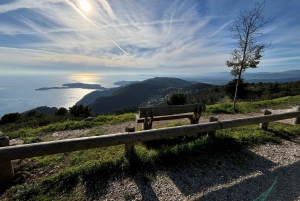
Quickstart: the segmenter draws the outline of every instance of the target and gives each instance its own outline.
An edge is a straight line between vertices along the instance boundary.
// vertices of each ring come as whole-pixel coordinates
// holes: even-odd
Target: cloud
[[[140,69],[146,73],[153,71],[157,72],[174,74],[183,73],[201,73],[213,71],[222,71],[227,68],[225,62],[229,57],[229,53],[234,46],[234,40],[230,37],[230,33],[227,27],[241,8],[242,3],[236,3],[232,0],[218,1],[152,1],[123,1],[89,0],[91,11],[80,11],[80,1],[74,0],[45,0],[41,2],[33,0],[15,0],[0,6],[0,39],[1,43],[0,60],[6,66],[24,66],[24,68],[48,69],[71,69],[75,71],[84,68],[105,71],[111,71],[115,69],[124,69],[133,73]],[[272,41],[273,49],[266,50],[265,55],[262,59],[267,61],[260,64],[284,66],[284,62],[293,63],[299,54],[300,44],[296,34],[300,27],[296,22],[300,18],[298,12],[291,10],[292,15],[285,13],[281,18],[280,14],[271,26],[266,27],[267,37],[262,39],[267,42]],[[270,14],[280,13],[285,10],[284,6],[269,8]],[[288,9],[295,9],[291,4]],[[251,5],[253,1],[246,3]],[[287,58],[278,60],[275,58]]]
[[[212,37],[217,34],[226,27],[234,21],[232,20],[230,20],[230,21],[226,23],[218,29],[213,33],[209,36]]]
[[[110,6],[110,4],[105,0],[99,0],[100,4],[101,4],[103,9],[105,10],[107,14],[111,19],[111,20],[115,20],[116,18],[112,9]]]

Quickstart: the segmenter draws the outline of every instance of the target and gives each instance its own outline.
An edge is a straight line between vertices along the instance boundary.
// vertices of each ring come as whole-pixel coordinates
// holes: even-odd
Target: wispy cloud
[[[110,4],[105,0],[99,0],[100,4],[101,4],[103,9],[105,10],[109,17],[113,20],[117,19],[116,18],[112,9],[110,6]]]
[[[0,61],[7,66],[22,66],[29,69],[31,65],[44,70],[56,68],[77,70],[86,69],[93,71],[108,71],[124,69],[133,73],[138,71],[145,73],[154,72],[168,74],[190,74],[214,71],[222,71],[227,68],[224,63],[229,57],[229,53],[234,45],[227,27],[240,10],[252,5],[254,1],[246,2],[247,6],[234,0],[216,1],[205,0],[200,2],[195,0],[187,1],[140,1],[134,0],[130,1],[86,0],[91,6],[91,11],[82,11],[79,0],[46,0],[42,1],[28,0],[16,0],[0,5]],[[267,36],[266,41],[272,41],[273,49],[265,51],[265,62],[261,62],[262,67],[268,68],[271,64],[286,68],[285,63],[292,63],[299,62],[298,58],[300,46],[296,32],[300,28],[296,21],[300,16],[296,6],[288,5],[290,12],[280,15],[285,9],[283,0],[279,0],[283,6],[270,7],[273,2],[267,2],[266,15],[276,15],[276,19],[273,24],[265,29]],[[296,1],[288,4],[298,4]]]
[[[230,20],[230,21],[226,23],[215,31],[215,32],[210,35],[210,37],[212,37],[221,31],[226,27],[232,23],[233,21],[234,20]]]

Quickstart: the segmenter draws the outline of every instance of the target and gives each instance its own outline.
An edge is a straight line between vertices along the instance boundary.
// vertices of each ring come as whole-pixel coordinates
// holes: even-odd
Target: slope
[[[126,86],[113,92],[110,96],[104,97],[100,97],[93,102],[89,104],[93,111],[96,114],[109,112],[131,106],[136,106],[141,104],[145,102],[152,96],[154,96],[160,93],[159,90],[164,88],[171,87],[179,87],[183,88],[192,84],[190,82],[176,78],[160,78],[156,77],[156,78],[149,79],[142,82],[137,83]]]
[[[81,104],[85,106],[91,103],[97,99],[97,98],[102,97],[109,96],[114,92],[118,90],[124,86],[120,86],[120,87],[111,88],[106,90],[100,91],[96,90],[98,91],[94,91],[90,93],[89,93],[86,95],[76,103],[76,105],[80,105]]]

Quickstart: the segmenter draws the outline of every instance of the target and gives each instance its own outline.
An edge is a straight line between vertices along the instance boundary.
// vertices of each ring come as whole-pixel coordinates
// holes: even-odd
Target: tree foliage
[[[74,107],[69,107],[69,111],[72,116],[77,117],[87,117],[91,115],[91,108],[87,107],[89,106],[77,105],[72,106]]]
[[[60,107],[55,113],[56,116],[64,116],[68,114],[68,110],[66,108],[62,107]]]
[[[17,121],[21,116],[21,114],[17,113],[8,113],[10,114],[6,114],[1,117],[0,124],[3,125],[1,124],[13,123]]]
[[[187,101],[185,95],[182,93],[175,93],[173,94],[172,94],[170,98],[167,100],[167,104],[170,105],[182,105],[186,104]]]
[[[264,8],[265,6],[265,2],[261,3],[257,2],[252,10],[247,10],[241,11],[238,17],[234,19],[233,23],[230,27],[231,35],[233,39],[237,40],[236,47],[231,54],[231,59],[226,61],[228,67],[232,68],[231,73],[233,76],[237,77],[236,87],[234,99],[233,106],[234,110],[238,91],[238,86],[241,78],[241,74],[248,68],[256,68],[259,63],[265,48],[270,45],[263,42],[258,42],[257,38],[264,35],[262,31],[266,26],[274,20],[274,18],[265,18],[263,15]]]
[[[242,77],[239,83],[238,89],[237,98],[241,99],[245,99],[247,97],[248,89],[247,91],[248,84],[244,82],[244,80]],[[228,95],[230,99],[232,99],[234,98],[236,85],[237,79],[232,79],[234,80],[229,81],[224,87],[226,95]]]

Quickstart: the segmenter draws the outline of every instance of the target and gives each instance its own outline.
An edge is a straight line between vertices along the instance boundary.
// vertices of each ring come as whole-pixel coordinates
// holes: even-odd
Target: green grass
[[[223,103],[212,105],[207,106],[205,113],[205,115],[210,115],[220,113],[226,113],[228,114],[239,113],[260,112],[261,109],[273,108],[284,107],[299,105],[300,101],[300,95],[296,95],[298,96],[289,96],[275,99],[271,100],[258,101],[254,102],[237,102],[236,112],[232,108],[232,103]]]
[[[36,127],[26,127],[22,128],[16,127],[17,129],[14,130],[13,127],[14,124],[4,125],[0,127],[1,131],[7,136],[9,136],[10,139],[19,138],[25,141],[25,143],[37,142],[41,140],[40,139],[39,137],[45,134],[50,132],[70,130],[90,128],[107,124],[115,124],[126,121],[133,120],[135,119],[135,114],[131,113],[127,113],[129,114],[115,115],[105,115],[96,117],[93,121],[80,121],[68,120],[64,122],[51,123],[51,124],[34,128]]]
[[[115,124],[127,121],[134,120],[135,120],[135,114],[133,113],[125,113],[127,114],[115,115],[101,115],[95,118],[97,119],[93,120],[96,122],[100,122],[104,124]]]

